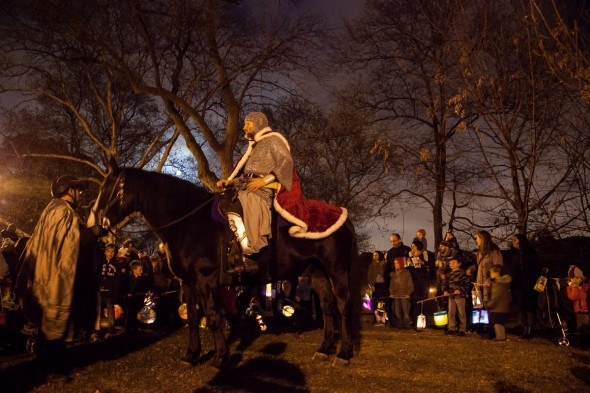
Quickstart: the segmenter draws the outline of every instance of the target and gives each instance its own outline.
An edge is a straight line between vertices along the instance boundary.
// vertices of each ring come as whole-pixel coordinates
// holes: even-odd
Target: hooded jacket
[[[491,280],[490,295],[489,300],[485,303],[485,307],[494,313],[509,313],[510,309],[511,296],[510,287],[512,279],[510,275],[505,274],[498,278]]]

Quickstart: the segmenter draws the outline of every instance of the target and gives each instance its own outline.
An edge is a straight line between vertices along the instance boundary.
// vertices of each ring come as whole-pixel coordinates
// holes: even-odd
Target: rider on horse
[[[236,166],[233,172],[227,180],[221,180],[217,182],[217,187],[227,187],[233,184],[241,185],[238,190],[237,197],[240,203],[229,207],[226,212],[230,227],[241,246],[245,261],[245,265],[239,263],[241,259],[236,259],[235,268],[228,271],[230,273],[246,270],[257,270],[257,264],[248,257],[260,251],[268,245],[268,238],[271,233],[271,210],[273,202],[274,191],[281,187],[291,190],[293,182],[293,160],[287,143],[283,136],[273,131],[268,125],[267,117],[262,112],[251,112],[246,117],[243,129],[246,137],[249,141],[249,147]]]

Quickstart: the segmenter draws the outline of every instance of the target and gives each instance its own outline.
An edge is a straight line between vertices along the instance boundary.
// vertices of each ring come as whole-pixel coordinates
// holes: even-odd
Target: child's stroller
[[[561,337],[558,338],[557,342],[559,346],[566,347],[570,346],[570,337],[578,334],[572,333],[568,331],[568,325],[573,324],[575,327],[575,316],[573,312],[571,301],[567,298],[566,289],[568,284],[566,278],[548,278],[541,276],[537,283],[536,290],[540,292],[538,300],[538,309],[539,323],[544,327],[551,330],[557,330]]]

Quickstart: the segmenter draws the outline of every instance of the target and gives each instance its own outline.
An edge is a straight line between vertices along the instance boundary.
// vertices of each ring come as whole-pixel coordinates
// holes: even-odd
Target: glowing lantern
[[[478,309],[480,310],[473,310],[472,313],[472,324],[489,324],[489,319],[487,310],[483,309]]]
[[[289,318],[293,316],[295,312],[295,309],[290,305],[286,305],[282,307],[282,312],[284,316]]]
[[[184,303],[180,305],[178,309],[178,313],[181,319],[186,320],[187,320],[188,316],[187,315],[187,305],[188,304]]]
[[[435,297],[437,290],[436,286],[430,286],[429,289],[428,294],[428,298],[432,298]]]
[[[421,307],[421,312],[417,319],[416,328],[420,330],[422,330],[426,328],[426,317],[423,313],[423,307],[424,303],[422,302],[420,303]]]
[[[440,311],[434,313],[434,322],[436,327],[443,327],[447,325],[448,323],[448,316],[447,311]]]
[[[272,283],[267,283],[266,286],[266,290],[265,294],[267,298],[272,298],[273,291],[272,288]]]
[[[417,323],[416,325],[417,329],[418,329],[422,330],[426,328],[426,317],[424,314],[420,314],[417,319]]]
[[[363,298],[363,306],[366,310],[371,311],[372,311],[372,304],[370,296],[367,294],[365,294]]]
[[[145,324],[150,324],[156,321],[156,317],[155,304],[151,292],[147,292],[144,301],[144,305],[142,309],[138,312],[136,316],[139,321]]]
[[[483,305],[482,298],[479,291],[477,290],[473,290],[472,293],[472,300],[473,308],[475,309],[479,309],[483,308]]]

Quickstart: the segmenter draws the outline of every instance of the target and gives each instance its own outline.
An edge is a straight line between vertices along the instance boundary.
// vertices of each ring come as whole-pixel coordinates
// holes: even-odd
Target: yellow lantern
[[[447,325],[448,323],[448,316],[447,311],[440,311],[434,313],[434,322],[436,327],[443,327]]]
[[[290,305],[284,305],[282,309],[282,312],[285,317],[291,317],[294,315],[295,311],[294,307]]]

